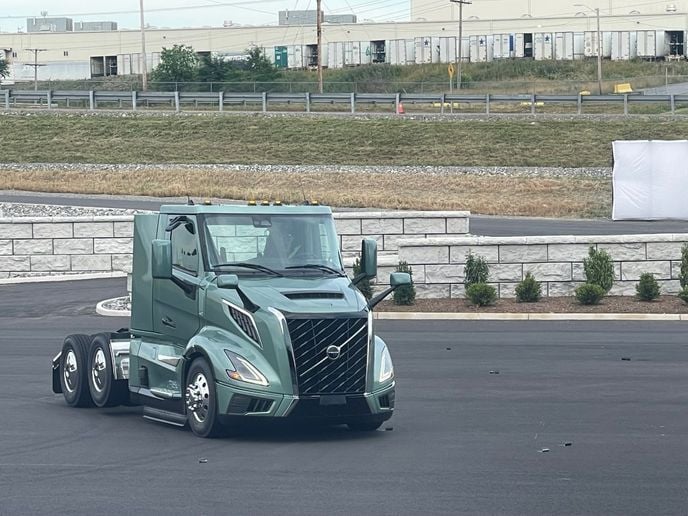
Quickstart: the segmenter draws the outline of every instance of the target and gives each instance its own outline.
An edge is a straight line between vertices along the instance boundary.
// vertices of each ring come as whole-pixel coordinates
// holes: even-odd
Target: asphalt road
[[[518,217],[503,217],[471,215],[470,222],[470,230],[472,234],[487,236],[573,235],[625,234],[670,233],[688,233],[688,221],[617,221],[594,219],[580,219],[576,220]],[[12,192],[2,191],[0,195],[0,202],[9,202],[66,205],[75,206],[102,207],[151,210],[158,210],[162,203],[184,203],[187,199],[175,198],[167,200],[158,198],[101,196],[37,194],[24,192]]]
[[[145,421],[137,408],[72,409],[50,390],[50,359],[59,350],[63,336],[71,332],[88,333],[127,325],[127,319],[94,316],[94,302],[124,293],[123,279],[44,284],[5,285],[0,287],[0,487],[0,514],[423,514],[643,514],[687,514],[688,508],[688,353],[685,323],[403,322],[381,321],[376,328],[391,346],[398,379],[397,412],[384,430],[360,436],[341,428],[308,433],[274,427],[233,438],[203,440],[187,431]]]

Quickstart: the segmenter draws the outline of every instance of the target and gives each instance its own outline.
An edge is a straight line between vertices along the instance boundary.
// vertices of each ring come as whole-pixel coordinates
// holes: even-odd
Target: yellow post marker
[[[453,63],[449,63],[447,68],[449,79],[450,90],[450,94],[454,93],[453,92],[453,79],[455,72],[456,71]],[[450,110],[453,115],[453,102],[450,101]]]

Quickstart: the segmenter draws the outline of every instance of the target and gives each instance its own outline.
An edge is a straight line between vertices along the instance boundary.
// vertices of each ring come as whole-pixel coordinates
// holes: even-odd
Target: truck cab
[[[390,276],[390,287],[368,302],[355,286],[359,280],[376,276],[376,246],[373,240],[362,241],[362,274],[352,279],[346,275],[330,208],[321,206],[226,206],[182,205],[161,207],[160,213],[136,215],[134,225],[131,329],[109,336],[98,360],[92,347],[82,352],[82,364],[92,401],[96,401],[99,375],[128,392],[129,401],[144,405],[144,418],[189,426],[199,437],[213,436],[241,421],[274,418],[349,425],[354,430],[375,430],[393,414],[395,381],[391,358],[385,343],[375,334],[372,308],[396,287],[411,283],[408,274],[395,273]],[[73,371],[67,379],[67,368],[79,362],[73,347],[63,351],[53,364],[60,381],[52,382],[64,392],[79,375]]]

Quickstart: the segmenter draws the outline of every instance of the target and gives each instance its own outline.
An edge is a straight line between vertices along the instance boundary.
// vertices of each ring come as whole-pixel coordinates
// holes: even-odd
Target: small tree
[[[411,305],[415,304],[416,291],[413,282],[412,284],[399,287],[393,292],[393,301],[395,305]],[[405,261],[400,261],[396,268],[396,272],[408,273],[413,279],[413,274],[412,267]]]
[[[160,57],[160,64],[153,70],[151,78],[153,82],[189,82],[195,80],[198,69],[199,59],[192,46],[174,44],[172,48],[163,48]]]
[[[357,287],[366,299],[370,300],[373,295],[373,291],[371,283],[369,278],[366,278],[357,283]],[[358,276],[361,272],[361,266],[360,259],[357,257],[353,265],[353,273],[354,277]]]
[[[493,304],[496,300],[497,295],[494,287],[485,283],[474,283],[466,288],[466,295],[473,304],[479,307]]]
[[[605,295],[605,290],[597,284],[586,283],[575,289],[575,297],[582,305],[597,305]]]
[[[657,281],[651,273],[642,273],[639,282],[636,287],[637,297],[644,301],[651,301],[657,299],[660,294],[660,287]]]
[[[614,282],[614,269],[612,260],[609,254],[603,250],[598,250],[590,245],[588,258],[584,258],[584,270],[586,278],[586,283],[600,286],[604,291],[605,294],[609,292]]]
[[[530,272],[527,272],[525,278],[517,285],[515,290],[516,296],[519,302],[536,302],[540,300],[541,296],[541,285]]]
[[[4,78],[8,76],[9,76],[9,66],[8,62],[4,59],[0,59],[0,78]]]
[[[684,244],[681,249],[681,256],[679,277],[680,285],[682,289],[686,289],[688,286],[688,244]]]
[[[279,77],[280,73],[270,60],[265,55],[262,49],[258,47],[253,47],[248,50],[248,57],[246,69],[249,73],[253,81],[271,81]]]
[[[467,289],[472,285],[478,283],[487,283],[489,274],[489,266],[484,257],[474,255],[469,251],[466,257],[466,260],[464,272],[464,283]]]

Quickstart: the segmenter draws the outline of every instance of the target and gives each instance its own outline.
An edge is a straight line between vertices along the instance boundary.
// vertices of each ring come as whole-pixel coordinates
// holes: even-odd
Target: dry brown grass
[[[0,171],[0,188],[49,192],[130,195],[208,197],[226,199],[269,199],[297,203],[305,196],[331,206],[434,210],[468,210],[474,213],[489,214],[556,217],[594,217],[609,216],[611,204],[611,184],[610,180],[574,178],[544,178],[404,173],[305,172],[295,173],[242,172],[230,170],[171,169],[162,171],[138,170],[110,171]]]

